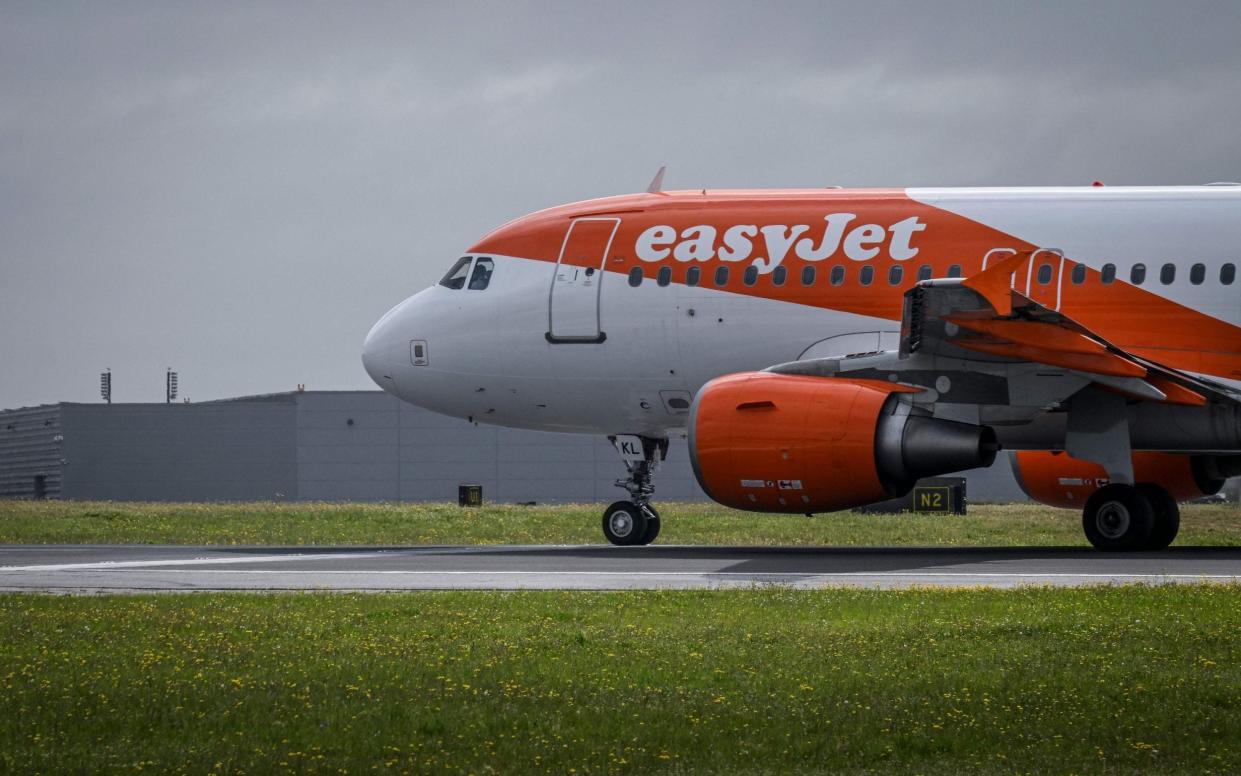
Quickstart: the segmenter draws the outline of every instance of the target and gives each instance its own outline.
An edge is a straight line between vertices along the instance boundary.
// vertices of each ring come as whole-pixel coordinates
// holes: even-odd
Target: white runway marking
[[[81,593],[115,593],[169,591],[397,591],[458,589],[509,590],[743,589],[770,586],[797,588],[850,587],[854,588],[1082,586],[1132,584],[1241,583],[1241,548],[1187,548],[1154,554],[1143,553],[1102,555],[1080,548],[819,548],[659,547],[647,550],[593,546],[367,547],[253,547],[93,546],[1,546],[0,590]]]
[[[387,554],[386,551],[371,551],[362,553],[332,554],[321,553],[233,556],[216,558],[212,557],[201,557],[188,559],[137,561],[104,561],[84,563],[74,563],[16,566],[0,566],[0,573],[23,571],[97,570],[204,565],[241,564],[367,558]]]
[[[932,572],[741,572],[713,571],[691,572],[633,571],[613,571],[459,570],[335,570],[291,571],[279,569],[186,569],[164,568],[161,573],[261,575],[294,575],[302,573],[315,576],[330,575],[469,576],[608,577],[694,577],[727,577],[743,579],[833,578],[837,577],[858,578],[930,578],[949,577],[1039,579],[1057,578],[1076,579],[1178,580],[1212,580],[1241,581],[1241,575],[1213,574],[1103,573],[1019,573],[956,571]],[[36,567],[0,567],[0,573],[12,570],[60,569],[65,567]],[[82,564],[81,569],[108,571],[110,566],[102,564]],[[152,562],[138,565],[167,565]]]

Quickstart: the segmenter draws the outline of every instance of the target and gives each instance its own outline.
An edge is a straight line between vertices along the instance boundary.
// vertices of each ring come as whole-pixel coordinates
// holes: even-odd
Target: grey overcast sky
[[[641,190],[665,162],[668,188],[910,185],[1169,184],[1241,179],[1241,2],[699,3],[678,2],[412,3],[37,2],[0,4],[0,407],[98,399],[98,372],[113,369],[115,401],[161,401],[165,366],[180,370],[182,395],[197,400],[292,389],[372,388],[359,362],[361,341],[373,321],[400,299],[434,282],[463,247],[508,218],[560,202]]]

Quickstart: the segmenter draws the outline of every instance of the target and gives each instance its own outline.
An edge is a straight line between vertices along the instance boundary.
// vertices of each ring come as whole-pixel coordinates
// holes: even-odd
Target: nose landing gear
[[[627,478],[618,479],[615,484],[629,492],[630,500],[616,501],[605,510],[602,521],[603,533],[610,543],[620,546],[647,545],[654,541],[660,531],[660,515],[649,500],[655,491],[650,478],[660,462],[667,456],[668,440],[628,435],[608,437],[620,454],[629,474]]]

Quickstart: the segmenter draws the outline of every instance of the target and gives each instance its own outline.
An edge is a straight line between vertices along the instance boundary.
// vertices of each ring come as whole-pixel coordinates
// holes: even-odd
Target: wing
[[[1093,383],[1140,400],[1188,406],[1204,406],[1209,398],[1235,399],[1229,389],[1125,351],[1063,313],[1048,308],[1014,289],[1011,276],[1029,257],[1029,253],[1018,253],[967,279],[930,280],[920,284],[906,293],[902,329],[901,354],[905,356],[920,352],[961,357],[979,353],[1009,363],[1027,362],[1071,372]]]
[[[1014,254],[970,278],[922,280],[905,295],[899,351],[786,363],[768,369],[775,373],[881,380],[921,389],[907,398],[914,407],[935,417],[994,428],[1005,446],[1014,449],[1064,449],[1073,457],[1102,464],[1115,482],[1133,482],[1131,456],[1134,420],[1149,427],[1178,430],[1174,436],[1140,437],[1144,449],[1234,449],[1233,426],[1241,421],[1241,397],[1234,390],[1125,351],[1063,313],[1045,306],[1014,289],[1013,273],[1030,258],[1030,252]]]
[[[1129,353],[1061,312],[1052,310],[1013,288],[1012,275],[1030,256],[1031,251],[1012,255],[969,278],[923,280],[906,293],[898,352],[783,364],[770,368],[779,373],[837,375],[885,379],[923,388],[930,395],[924,399],[949,404],[974,404],[1006,410],[983,411],[984,420],[1022,422],[1057,405],[1091,383],[1140,401],[1200,407],[1210,400],[1236,401],[1237,396],[1226,387]]]

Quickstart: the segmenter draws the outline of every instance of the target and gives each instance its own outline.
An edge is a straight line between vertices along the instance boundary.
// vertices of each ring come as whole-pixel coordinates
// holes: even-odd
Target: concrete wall
[[[605,437],[519,430],[474,424],[419,409],[380,392],[312,392],[294,395],[298,407],[297,430],[298,498],[305,500],[378,500],[435,501],[456,500],[459,483],[482,484],[487,501],[514,503],[610,502],[625,497],[625,492],[612,484],[626,473],[615,451]],[[665,501],[707,501],[693,474],[684,437],[670,439],[668,458],[655,474],[656,498]],[[971,502],[1026,500],[1014,480],[1004,455],[992,469],[967,472]]]
[[[60,497],[62,490],[61,474],[62,470],[62,433],[60,405],[44,405],[39,407],[23,408],[0,413],[0,497],[13,498]],[[38,485],[43,488],[42,495],[36,492]]]
[[[304,500],[337,500],[360,501],[395,500],[400,499],[398,459],[400,433],[397,401],[386,394],[371,392],[300,393],[295,400],[297,404],[295,453],[297,466],[297,498]]]
[[[63,404],[64,444],[64,498],[160,501],[253,500],[296,498],[295,422],[297,405],[289,400],[277,401],[188,404],[121,404],[107,405]]]
[[[48,471],[48,495],[79,499],[215,501],[219,500],[455,501],[460,483],[481,484],[489,502],[609,502],[626,497],[613,483],[626,471],[606,438],[479,426],[412,407],[378,391],[292,393],[195,404],[65,404],[0,413],[0,487],[9,487],[9,495],[29,498],[34,468]],[[668,457],[655,474],[656,498],[662,501],[706,501],[692,474],[685,438],[671,439]],[[993,469],[968,473],[971,502],[1023,500],[1003,456]],[[3,437],[5,422],[20,430]]]
[[[504,502],[591,502],[621,499],[625,492],[613,486],[613,481],[624,474],[623,466],[607,439],[579,435],[517,430],[474,424],[422,410],[378,392],[321,392],[298,394],[298,497],[307,500],[384,500],[433,501],[456,500],[459,483],[482,484],[486,500]],[[683,440],[672,441],[669,459],[655,476],[660,500],[706,500],[694,479]]]

